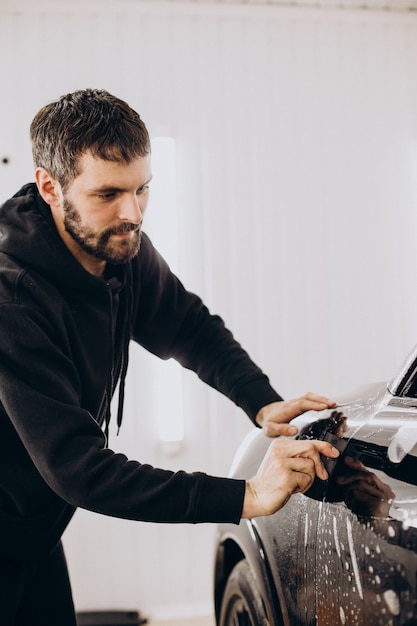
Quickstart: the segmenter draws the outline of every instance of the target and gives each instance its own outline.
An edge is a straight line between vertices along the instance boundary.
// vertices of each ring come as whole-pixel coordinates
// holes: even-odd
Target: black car
[[[328,626],[343,625],[382,626],[417,625],[417,346],[395,379],[388,384],[370,385],[340,400],[337,409],[319,413],[308,412],[293,421],[299,428],[298,439],[313,438],[331,442],[341,453],[337,460],[324,459],[329,475],[329,481],[316,480],[307,493],[294,495],[286,505],[273,516],[241,521],[240,525],[219,525],[215,565],[215,606],[217,625],[222,626]],[[254,429],[242,444],[233,463],[231,476],[247,479],[254,475],[270,443],[260,430]]]

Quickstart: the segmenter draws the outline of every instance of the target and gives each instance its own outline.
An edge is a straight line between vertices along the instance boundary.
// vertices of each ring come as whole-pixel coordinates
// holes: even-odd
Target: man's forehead
[[[119,160],[112,160],[104,159],[89,152],[85,152],[79,157],[78,168],[79,173],[77,178],[96,180],[99,185],[101,181],[111,185],[117,185],[117,181],[121,179],[137,179],[138,184],[143,178],[143,182],[151,178],[151,161],[150,154],[143,157],[140,156],[127,163]]]
[[[138,156],[128,161],[121,158],[119,154],[115,153],[114,158],[104,158],[88,149],[87,151],[81,153],[77,160],[80,170],[86,167],[93,167],[98,168],[114,166],[127,167],[133,164],[144,165],[150,162],[150,153],[143,156]]]

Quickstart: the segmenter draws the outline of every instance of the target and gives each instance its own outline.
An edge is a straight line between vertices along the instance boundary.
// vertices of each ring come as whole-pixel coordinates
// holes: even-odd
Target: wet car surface
[[[272,516],[242,521],[239,526],[226,525],[219,526],[215,575],[215,599],[217,623],[221,626],[314,626],[355,625],[378,626],[417,625],[417,349],[415,349],[397,376],[389,383],[367,386],[339,400],[338,409],[317,413],[307,413],[293,421],[299,428],[298,439],[312,438],[330,441],[342,453],[337,460],[324,460],[329,473],[329,481],[316,480],[308,493],[294,495],[284,508]],[[237,453],[231,472],[233,476],[246,479],[253,476],[271,441],[257,429],[249,435]]]

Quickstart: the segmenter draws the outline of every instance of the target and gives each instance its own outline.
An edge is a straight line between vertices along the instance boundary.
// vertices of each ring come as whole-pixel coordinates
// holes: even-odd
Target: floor
[[[191,618],[193,617],[170,619],[153,619],[149,618],[145,626],[216,626],[214,617],[209,616],[205,617],[199,617]],[[91,621],[91,616],[84,616],[83,620],[79,614],[78,618],[80,623],[86,624],[99,623],[96,621]],[[142,615],[139,616],[143,618],[148,616]],[[99,622],[104,625],[104,620]],[[110,618],[107,615],[107,620]],[[106,623],[111,623],[107,621]]]
[[[194,618],[190,618],[178,620],[164,620],[158,621],[149,620],[148,625],[146,626],[215,626],[215,622],[214,618],[208,617],[198,617]]]

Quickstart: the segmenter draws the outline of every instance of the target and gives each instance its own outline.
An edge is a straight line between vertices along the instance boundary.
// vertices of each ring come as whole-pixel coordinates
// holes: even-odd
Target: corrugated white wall
[[[334,396],[366,381],[389,378],[417,339],[417,18],[414,14],[258,7],[133,2],[101,3],[86,0],[81,4],[48,1],[0,6],[1,97],[0,101],[0,188],[4,197],[33,176],[27,134],[31,117],[45,102],[71,90],[87,86],[104,87],[130,102],[142,115],[153,135],[166,134],[176,137],[181,277],[190,288],[202,294],[214,312],[219,312],[284,396],[291,397],[312,389]],[[154,616],[210,611],[214,527],[157,526],[106,519],[80,510],[65,536],[77,608],[137,607]],[[134,348],[123,432],[110,443],[135,458],[162,466],[226,474],[235,447],[250,427],[245,417],[226,400],[207,389],[189,373],[184,373],[185,448],[179,456],[167,458],[158,446],[151,389],[156,366],[153,359]],[[2,156],[10,157],[9,165],[1,164]],[[164,215],[155,220],[164,229]]]

